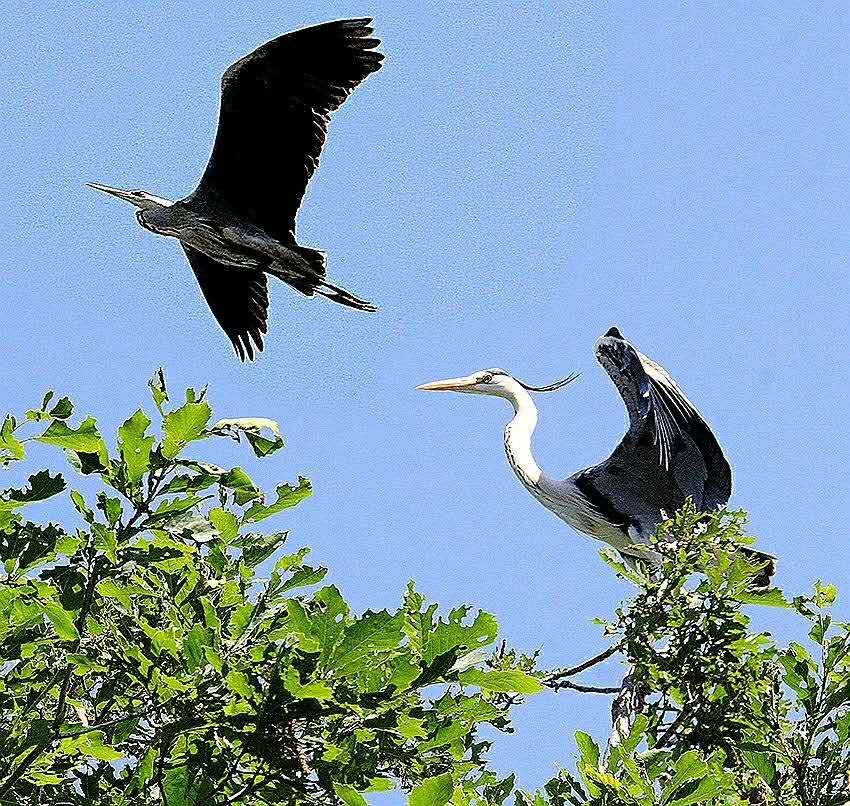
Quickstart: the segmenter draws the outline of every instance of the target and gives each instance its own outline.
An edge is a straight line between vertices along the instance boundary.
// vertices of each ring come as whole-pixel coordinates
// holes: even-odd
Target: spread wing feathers
[[[630,421],[628,432],[609,459],[598,469],[622,476],[634,475],[634,492],[670,511],[680,506],[686,496],[691,496],[698,507],[712,509],[725,504],[731,494],[731,468],[711,430],[678,386],[663,368],[633,348],[613,327],[597,344],[596,357],[613,381],[625,403]],[[650,462],[649,449],[654,453]]]
[[[194,195],[208,194],[225,201],[281,241],[294,241],[295,217],[308,183],[317,166],[326,137],[330,115],[367,76],[380,68],[383,55],[374,50],[381,41],[372,37],[371,19],[352,19],[331,22],[286,34],[265,44],[231,66],[223,76],[218,129],[210,161]]]
[[[266,275],[259,271],[236,271],[223,267],[199,251],[184,245],[184,250],[206,301],[219,324],[232,342],[239,358],[253,360],[256,352],[263,351],[263,336],[267,331],[269,301]]]

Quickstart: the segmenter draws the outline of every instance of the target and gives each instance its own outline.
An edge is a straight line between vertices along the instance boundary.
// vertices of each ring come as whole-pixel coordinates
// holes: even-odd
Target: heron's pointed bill
[[[415,389],[423,391],[462,391],[476,385],[478,380],[473,376],[466,376],[468,377],[453,378],[435,381],[419,385]]]
[[[97,183],[86,183],[86,187],[97,190],[120,199],[134,204],[138,201],[138,197],[135,195],[135,191],[124,190]]]

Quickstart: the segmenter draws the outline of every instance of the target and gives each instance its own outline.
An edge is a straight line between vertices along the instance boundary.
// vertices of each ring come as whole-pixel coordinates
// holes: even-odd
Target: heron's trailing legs
[[[334,285],[326,281],[322,281],[312,290],[316,293],[326,298],[355,309],[368,312],[375,312],[379,309],[372,304],[358,297],[344,289]]]

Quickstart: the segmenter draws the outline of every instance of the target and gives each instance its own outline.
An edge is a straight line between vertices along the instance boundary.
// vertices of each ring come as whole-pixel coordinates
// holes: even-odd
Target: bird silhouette
[[[380,68],[383,55],[374,49],[381,43],[373,35],[370,18],[334,21],[292,32],[269,41],[228,68],[223,77],[217,133],[209,162],[197,188],[187,197],[175,203],[141,190],[123,190],[92,182],[89,186],[135,205],[138,222],[149,231],[179,239],[207,303],[241,359],[254,359],[255,352],[263,350],[269,307],[267,275],[275,276],[306,296],[319,295],[360,311],[375,311],[375,306],[327,280],[325,252],[296,243],[296,216],[309,181],[318,166],[331,115],[363,80]]]

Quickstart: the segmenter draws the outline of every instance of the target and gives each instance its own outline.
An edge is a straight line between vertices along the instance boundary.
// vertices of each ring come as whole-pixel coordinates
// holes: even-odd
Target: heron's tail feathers
[[[306,247],[298,246],[295,248],[299,255],[303,258],[307,265],[305,267],[306,271],[315,278],[325,278],[326,274],[327,258],[327,253],[321,250]]]

